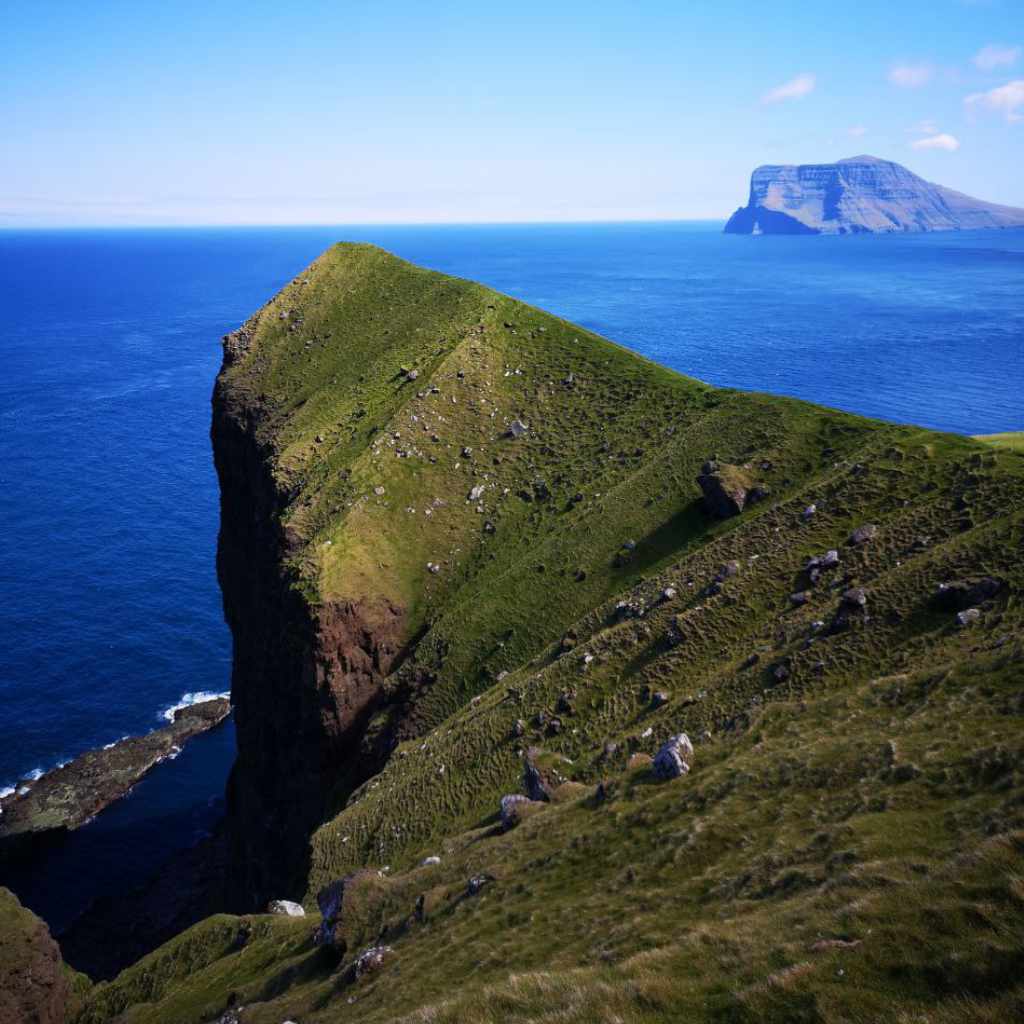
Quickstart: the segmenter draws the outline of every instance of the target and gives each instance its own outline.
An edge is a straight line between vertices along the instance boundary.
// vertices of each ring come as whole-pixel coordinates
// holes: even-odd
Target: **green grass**
[[[259,411],[257,432],[288,505],[293,581],[311,606],[359,600],[369,622],[381,602],[400,609],[409,653],[385,683],[389,698],[331,781],[330,812],[311,839],[306,908],[321,885],[361,867],[386,869],[344,921],[343,964],[310,946],[308,922],[221,918],[204,922],[93,993],[83,1020],[205,1022],[233,1002],[247,1021],[822,1021],[1009,1019],[1020,1009],[1022,807],[1024,459],[1013,448],[878,422],[784,398],[712,388],[670,372],[584,330],[482,287],[412,267],[370,246],[336,246],[250,321],[248,352],[225,371],[224,385],[241,407]],[[571,784],[507,835],[495,828],[499,797],[521,789],[522,751],[533,744],[570,760]],[[726,522],[707,517],[694,479],[712,454],[733,474],[769,489],[769,497]],[[939,583],[984,574],[1005,584],[969,629],[932,600]],[[693,773],[668,785],[627,763],[682,729],[699,742]],[[397,954],[381,974],[350,985],[343,970],[360,950],[383,940]],[[402,739],[381,771],[353,791],[351,780],[387,731]],[[866,588],[869,617],[832,631],[844,589]],[[809,556],[838,548],[842,564],[811,589],[803,570]],[[467,878],[485,871],[497,879],[477,896],[465,897]],[[873,522],[878,536],[858,548],[847,542],[853,528]],[[506,435],[517,417],[530,428],[519,440]],[[613,796],[599,805],[592,794],[603,779]],[[652,710],[652,691],[668,693],[667,705]],[[740,570],[714,584],[726,562]],[[436,852],[440,867],[416,866]]]

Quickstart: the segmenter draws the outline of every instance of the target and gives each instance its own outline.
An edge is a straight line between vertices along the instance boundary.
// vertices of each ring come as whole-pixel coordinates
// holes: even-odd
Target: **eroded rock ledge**
[[[108,747],[89,751],[34,780],[22,780],[12,794],[0,800],[0,862],[29,855],[39,842],[56,838],[81,826],[105,808],[128,793],[155,765],[178,752],[189,739],[220,724],[231,711],[227,698],[216,698],[177,709],[170,723],[143,736],[126,738]]]

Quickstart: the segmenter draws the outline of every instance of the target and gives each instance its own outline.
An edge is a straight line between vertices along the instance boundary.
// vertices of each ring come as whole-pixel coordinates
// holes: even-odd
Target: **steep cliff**
[[[950,189],[927,182],[898,164],[869,156],[858,156],[830,164],[808,165],[767,165],[756,168],[752,174],[748,205],[737,210],[727,222],[724,232],[742,234],[828,234],[909,232],[1024,227],[1024,210],[980,201]]]
[[[402,626],[402,609],[369,593],[365,600],[324,601],[307,587],[294,562],[305,547],[300,531],[287,523],[287,513],[297,494],[275,471],[272,410],[229,384],[231,360],[228,356],[214,393],[213,445],[221,489],[221,520],[217,564],[226,615],[234,640],[232,687],[239,752],[228,788],[228,841],[233,866],[228,875],[228,904],[242,910],[262,907],[272,895],[303,890],[306,874],[309,834],[324,817],[332,790],[348,772],[357,782],[380,766],[374,761],[352,764],[368,715],[379,699],[381,685],[398,650]]]

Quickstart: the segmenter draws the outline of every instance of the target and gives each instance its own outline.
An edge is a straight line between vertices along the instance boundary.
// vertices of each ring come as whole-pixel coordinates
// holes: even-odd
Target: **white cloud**
[[[926,135],[931,135],[939,133],[939,128],[936,122],[930,119],[926,119],[919,122],[915,125],[906,129],[907,134]]]
[[[857,125],[849,128],[847,133],[850,137],[857,138],[864,136],[867,131],[866,127],[862,125]]]
[[[760,101],[764,104],[772,104],[788,100],[801,98],[812,92],[816,86],[816,75],[809,73],[802,73],[794,78],[772,89],[763,95]]]
[[[983,47],[973,58],[973,63],[983,71],[992,71],[1001,67],[1014,64],[1019,58],[1022,52],[1020,46],[1003,46],[994,44]]]
[[[930,65],[922,63],[920,64],[904,64],[892,66],[888,74],[888,79],[891,84],[904,88],[918,88],[926,84],[932,79],[933,69]]]
[[[965,98],[965,104],[971,109],[982,108],[1004,114],[1007,120],[1011,122],[1018,122],[1024,120],[1024,113],[1020,112],[1024,105],[1024,79],[1018,79],[984,92],[971,94]]]
[[[954,152],[960,148],[960,141],[953,136],[947,133],[940,133],[935,135],[923,137],[910,143],[913,148],[920,150],[940,150],[948,152]]]

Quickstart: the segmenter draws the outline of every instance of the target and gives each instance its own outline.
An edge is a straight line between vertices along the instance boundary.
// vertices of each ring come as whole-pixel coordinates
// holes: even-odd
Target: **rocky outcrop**
[[[985,202],[922,179],[899,164],[869,156],[859,156],[828,164],[792,165],[763,165],[752,173],[748,204],[735,212],[725,226],[725,233],[748,234],[839,234],[909,232],[1024,227],[1024,210]]]
[[[271,898],[303,892],[308,861],[308,836],[323,820],[334,796],[359,784],[380,768],[380,759],[355,756],[371,715],[379,707],[382,684],[402,647],[404,611],[384,600],[315,604],[296,586],[287,566],[288,558],[302,547],[302,538],[280,522],[291,498],[286,486],[275,480],[273,438],[269,412],[254,395],[227,387],[223,369],[214,390],[212,440],[221,493],[221,524],[216,562],[226,618],[233,636],[232,696],[239,753],[228,784],[226,833],[232,869],[227,880],[226,906],[242,912],[263,909]],[[225,369],[236,359],[240,342],[225,340]]]
[[[669,738],[660,748],[654,758],[652,766],[654,774],[661,779],[667,780],[679,777],[689,772],[694,753],[692,743],[686,733],[680,733]]]
[[[727,518],[740,514],[751,499],[752,481],[748,473],[740,467],[732,465],[719,463],[712,459],[705,463],[696,481],[703,494],[705,507],[710,514],[718,518]]]
[[[106,748],[89,751],[70,762],[43,775],[39,779],[20,782],[14,792],[0,801],[0,862],[29,855],[39,842],[53,839],[79,827],[124,795],[158,763],[176,754],[189,739],[220,724],[230,713],[230,704],[226,698],[216,698],[176,709],[169,724],[144,736],[127,738]]]
[[[0,1024],[63,1024],[72,994],[69,977],[62,962],[60,951],[44,923],[24,907],[9,890],[0,887]]]

